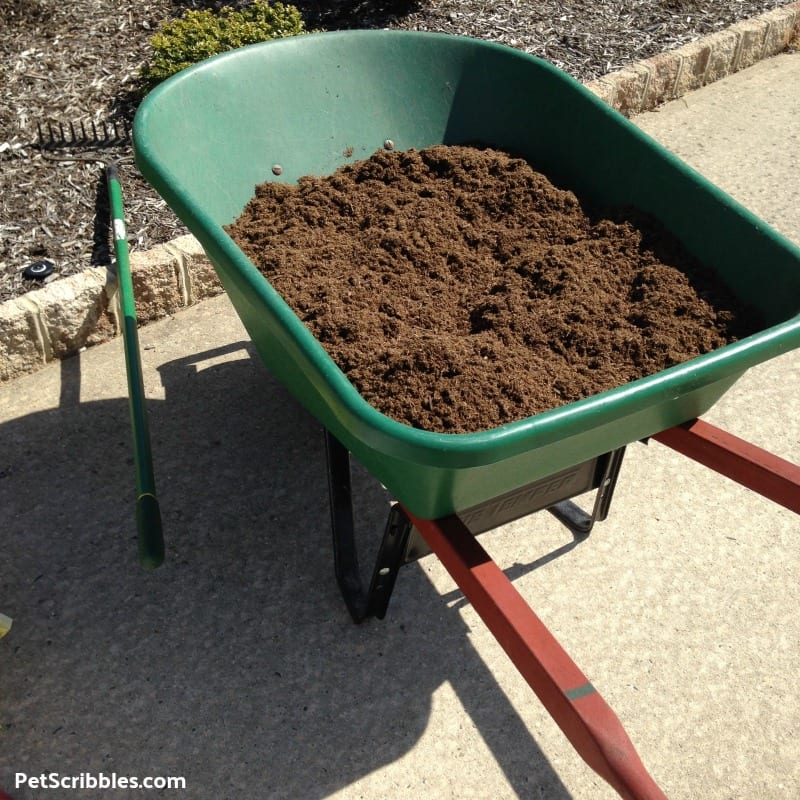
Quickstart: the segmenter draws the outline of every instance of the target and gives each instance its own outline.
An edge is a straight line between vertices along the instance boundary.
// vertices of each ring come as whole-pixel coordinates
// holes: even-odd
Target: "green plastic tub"
[[[705,413],[749,367],[800,345],[800,251],[569,77],[543,61],[503,46],[460,37],[400,31],[351,31],[287,38],[223,54],[182,72],[154,90],[141,105],[134,124],[136,159],[141,171],[201,242],[266,366],[411,512],[430,519],[457,512]],[[729,288],[761,311],[768,327],[749,338],[622,387],[511,424],[472,434],[441,434],[414,429],[382,415],[359,395],[312,335],[222,229],[238,217],[257,184],[266,180],[293,181],[305,174],[329,174],[344,163],[376,152],[388,138],[397,149],[477,142],[520,153],[562,187],[597,205],[634,206],[658,219]],[[283,168],[279,179],[271,171],[276,163]]]

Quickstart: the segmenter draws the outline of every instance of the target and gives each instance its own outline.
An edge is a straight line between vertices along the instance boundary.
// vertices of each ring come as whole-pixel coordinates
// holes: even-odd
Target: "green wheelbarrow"
[[[547,507],[581,537],[606,514],[625,445],[653,435],[729,475],[743,457],[748,485],[799,512],[800,470],[777,459],[767,471],[755,450],[697,421],[749,367],[800,346],[800,251],[566,75],[542,61],[509,48],[466,38],[395,31],[354,31],[294,37],[249,47],[210,59],[170,79],[145,98],[134,123],[137,166],[201,242],[265,364],[323,425],[327,436],[336,575],[352,617],[383,616],[399,565],[433,548],[581,755],[626,798],[664,797],[639,760],[611,710],[483,551],[474,535],[529,512]],[[759,310],[765,326],[750,337],[628,385],[501,427],[469,434],[442,434],[415,429],[386,417],[366,402],[222,227],[238,217],[257,184],[268,180],[293,181],[306,174],[328,175],[354,155],[367,157],[388,143],[397,150],[439,144],[480,143],[520,154],[557,184],[597,207],[634,207],[658,220],[732,292]],[[360,586],[352,533],[349,475],[351,453],[398,499],[383,537],[370,588]],[[598,490],[592,515],[578,511],[569,498],[589,489]]]

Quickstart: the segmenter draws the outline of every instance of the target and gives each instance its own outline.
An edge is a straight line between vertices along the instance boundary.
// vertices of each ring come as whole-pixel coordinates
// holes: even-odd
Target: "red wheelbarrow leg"
[[[458,518],[453,516],[434,521],[420,519],[408,513],[410,520],[442,562],[521,674],[583,759],[626,800],[667,800],[665,795],[647,772],[616,715],[478,542]]]
[[[697,419],[654,435],[652,438],[695,460],[800,515],[800,467],[770,453],[702,420]]]

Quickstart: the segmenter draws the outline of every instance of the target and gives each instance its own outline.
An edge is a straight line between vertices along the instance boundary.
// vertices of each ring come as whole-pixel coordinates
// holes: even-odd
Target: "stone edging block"
[[[660,105],[745,68],[786,49],[795,37],[800,36],[800,0],[751,19],[739,22],[723,30],[670,51],[662,53],[585,84],[593,93],[627,117],[653,109]]]
[[[79,351],[83,348],[109,340],[120,333],[120,310],[115,273],[106,267],[95,267],[51,283],[0,305],[0,383],[34,371],[48,362]],[[142,323],[162,318],[198,301],[223,292],[218,279],[195,237],[187,235],[147,251],[131,252],[130,259],[138,322]]]
[[[649,110],[784,50],[800,33],[800,0],[789,4],[676,49],[658,55],[585,84],[599,98],[628,117]],[[116,276],[106,267],[95,267],[56,281],[0,305],[0,383],[40,369],[44,364],[117,336],[120,331]],[[139,323],[160,319],[223,291],[215,272],[196,239],[189,234],[147,251],[132,251],[130,259]]]

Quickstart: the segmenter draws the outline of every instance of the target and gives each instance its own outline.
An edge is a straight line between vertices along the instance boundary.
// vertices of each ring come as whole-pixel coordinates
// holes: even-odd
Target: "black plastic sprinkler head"
[[[30,264],[24,269],[23,276],[28,279],[43,280],[53,273],[55,268],[54,263],[46,259],[43,259]]]

